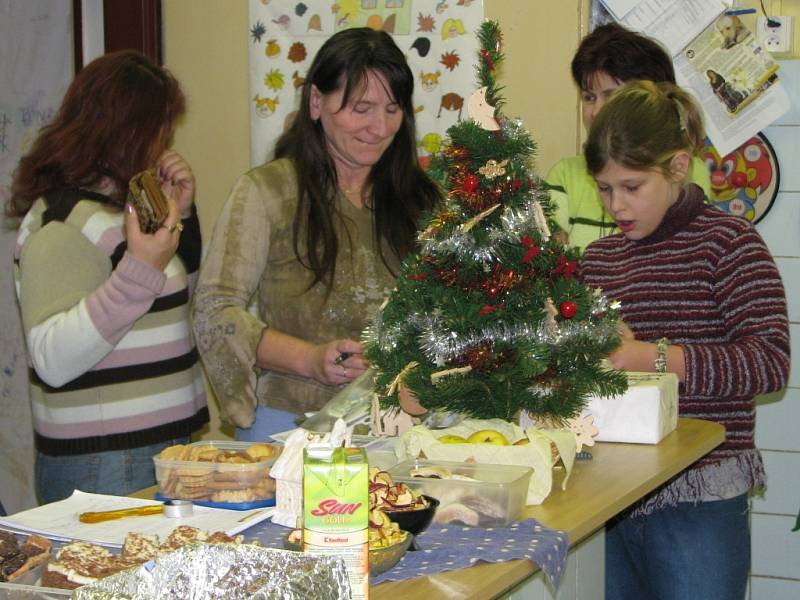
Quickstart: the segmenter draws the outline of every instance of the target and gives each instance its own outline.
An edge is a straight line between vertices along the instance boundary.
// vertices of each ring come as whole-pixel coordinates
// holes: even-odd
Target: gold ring
[[[171,225],[172,226],[163,225],[164,229],[165,227],[169,233],[173,233],[177,230],[178,232],[182,232],[184,228],[182,223],[178,222],[178,223]]]

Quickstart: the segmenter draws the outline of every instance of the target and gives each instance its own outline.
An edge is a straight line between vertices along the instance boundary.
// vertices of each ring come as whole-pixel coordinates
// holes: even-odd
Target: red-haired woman
[[[15,172],[5,214],[21,220],[14,257],[16,286],[30,362],[30,391],[37,452],[36,485],[40,502],[50,502],[69,496],[73,490],[121,495],[155,483],[151,457],[164,447],[183,440],[209,420],[200,367],[189,324],[189,302],[200,258],[200,233],[194,205],[195,181],[190,167],[180,155],[168,149],[177,118],[184,112],[185,99],[175,78],[137,52],[121,51],[98,58],[79,72],[73,80],[52,123],[43,128]],[[129,178],[145,169],[155,169],[171,209],[162,227],[150,235],[142,232],[132,207],[126,204]]]

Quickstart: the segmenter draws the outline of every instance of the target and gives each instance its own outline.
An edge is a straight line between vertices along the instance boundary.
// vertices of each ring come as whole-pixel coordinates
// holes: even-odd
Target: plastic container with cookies
[[[156,499],[178,499],[191,500],[195,503],[204,506],[244,510],[275,505],[276,482],[270,475],[270,468],[280,454],[282,448],[279,444],[227,441],[204,441],[186,445],[176,445],[165,448],[160,454],[153,457],[159,490]]]

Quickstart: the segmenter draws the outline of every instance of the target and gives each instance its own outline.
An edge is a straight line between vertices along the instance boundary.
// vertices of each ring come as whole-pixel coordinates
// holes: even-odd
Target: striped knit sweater
[[[189,325],[189,305],[200,258],[200,233],[196,213],[186,220],[178,251],[162,273],[126,252],[123,212],[107,203],[109,199],[87,191],[61,190],[36,201],[20,226],[15,252],[15,280],[31,366],[30,392],[37,449],[49,455],[66,455],[124,449],[153,444],[190,434],[208,421],[208,411],[198,356]]]
[[[765,482],[762,459],[754,443],[755,409],[754,395],[782,389],[787,382],[790,365],[789,327],[784,289],[777,268],[761,237],[750,223],[704,204],[703,192],[691,183],[676,203],[667,212],[659,228],[645,239],[632,242],[619,233],[589,244],[582,259],[580,273],[585,284],[601,288],[606,296],[622,302],[622,317],[638,339],[652,341],[664,337],[684,348],[686,377],[679,390],[679,415],[719,422],[727,428],[725,442],[639,504],[633,512],[641,514],[679,502],[692,502],[731,498]]]

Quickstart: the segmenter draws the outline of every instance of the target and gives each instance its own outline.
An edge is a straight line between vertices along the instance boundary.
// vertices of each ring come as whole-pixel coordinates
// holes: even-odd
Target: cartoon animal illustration
[[[766,195],[777,187],[777,174],[770,163],[769,152],[761,137],[755,136],[733,151],[721,158],[712,144],[707,140],[699,155],[709,169],[711,188],[710,198],[713,203],[729,213],[743,217],[753,222],[758,218],[756,202],[760,194]]]
[[[255,109],[258,116],[265,118],[275,113],[277,106],[279,103],[279,97],[270,98],[266,97],[262,99],[258,93],[253,99],[255,103]]]
[[[420,70],[420,82],[423,90],[430,92],[434,90],[438,86],[441,73],[438,69],[437,71],[426,73]]]
[[[300,76],[298,71],[294,71],[292,78],[294,88],[297,89],[301,88],[305,82],[305,77]]]
[[[437,114],[437,118],[441,117],[442,108],[451,111],[458,111],[458,115],[457,119],[460,120],[464,102],[464,98],[456,93],[453,92],[442,95],[439,110]]]

